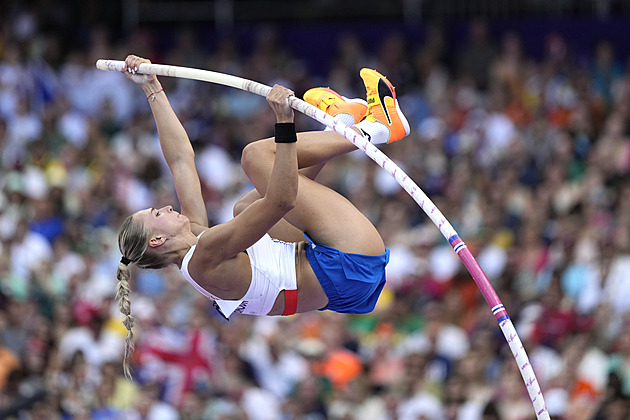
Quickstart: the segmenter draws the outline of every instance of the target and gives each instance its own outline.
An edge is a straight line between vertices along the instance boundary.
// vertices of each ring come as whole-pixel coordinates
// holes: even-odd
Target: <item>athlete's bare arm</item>
[[[141,86],[147,96],[155,120],[163,154],[173,176],[177,194],[181,207],[181,213],[190,219],[192,232],[198,234],[207,228],[208,222],[206,210],[202,195],[200,182],[194,159],[194,151],[187,134],[171,106],[157,77],[153,75],[137,75],[130,73],[128,69],[137,70],[139,63],[150,63],[150,61],[130,54],[126,59],[123,73],[130,79]]]
[[[200,238],[198,245],[200,249],[199,255],[206,259],[206,264],[212,266],[231,258],[242,252],[259,240],[265,234],[294,207],[297,195],[298,181],[297,143],[276,143],[276,149],[275,158],[266,193],[262,198],[254,202],[229,222],[215,226]],[[293,111],[288,104],[287,98],[292,95],[291,91],[276,84],[266,98],[276,114],[278,123],[293,123]],[[191,260],[191,264],[195,262],[198,252],[195,250],[195,256]]]

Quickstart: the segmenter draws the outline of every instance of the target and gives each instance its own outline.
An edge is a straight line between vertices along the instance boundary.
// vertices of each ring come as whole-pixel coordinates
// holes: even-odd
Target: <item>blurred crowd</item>
[[[24,8],[2,18],[0,60],[0,419],[61,419],[408,420],[527,420],[536,418],[519,370],[488,306],[470,276],[432,222],[392,178],[359,151],[331,160],[318,179],[347,196],[375,223],[392,252],[386,288],[374,312],[360,317],[319,311],[285,318],[235,316],[228,322],[217,315],[209,302],[185,282],[176,268],[133,272],[132,314],[137,318],[133,381],[123,377],[121,365],[124,330],[114,299],[118,227],[128,214],[144,208],[177,203],[170,174],[162,158],[148,104],[140,89],[118,73],[95,70],[96,58],[122,59],[131,52],[158,62],[225,72],[268,84],[280,83],[300,94],[312,86],[329,86],[348,97],[365,97],[358,73],[363,66],[378,69],[396,85],[400,103],[413,128],[410,137],[382,148],[430,197],[467,243],[505,305],[530,358],[553,420],[622,420],[630,417],[630,283],[630,264],[630,67],[604,39],[579,60],[569,39],[551,32],[543,39],[545,56],[535,58],[524,51],[521,33],[491,34],[483,21],[471,21],[467,36],[453,47],[438,27],[427,26],[422,42],[411,41],[396,32],[369,42],[354,33],[339,33],[325,68],[309,70],[303,52],[288,48],[273,27],[262,27],[247,49],[234,37],[222,35],[211,49],[202,47],[193,30],[174,31],[168,47],[159,42],[159,30],[135,30],[120,41],[98,25],[85,35],[84,45],[70,48],[41,27],[56,15]],[[181,79],[160,78],[193,143],[210,220],[215,224],[229,220],[234,202],[251,187],[238,162],[246,143],[272,135],[274,118],[263,98],[230,88]],[[306,117],[296,117],[300,131],[324,128]]]

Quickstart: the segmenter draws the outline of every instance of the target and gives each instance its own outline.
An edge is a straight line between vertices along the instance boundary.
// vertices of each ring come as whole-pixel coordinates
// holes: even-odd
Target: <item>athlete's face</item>
[[[146,209],[138,212],[136,215],[152,234],[152,236],[157,235],[163,235],[167,237],[172,237],[182,232],[190,231],[189,219],[185,216],[173,210],[172,206],[168,205],[158,209],[152,208]]]

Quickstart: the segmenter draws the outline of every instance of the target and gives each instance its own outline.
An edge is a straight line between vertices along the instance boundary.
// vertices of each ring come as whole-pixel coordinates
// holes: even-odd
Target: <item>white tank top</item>
[[[214,301],[214,306],[224,317],[229,318],[233,312],[252,315],[267,315],[271,310],[280,291],[297,289],[296,267],[295,260],[295,243],[288,243],[271,238],[267,233],[260,240],[246,250],[250,260],[252,275],[250,286],[245,295],[240,300],[223,300],[211,294],[197,283],[190,275],[188,271],[188,264],[196,249],[194,244],[183,259],[180,271],[186,280],[205,296]]]

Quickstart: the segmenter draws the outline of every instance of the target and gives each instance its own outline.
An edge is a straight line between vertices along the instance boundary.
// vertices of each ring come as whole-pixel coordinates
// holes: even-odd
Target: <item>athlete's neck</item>
[[[181,267],[183,260],[185,256],[189,251],[192,246],[196,245],[199,239],[191,232],[189,232],[178,236],[172,239],[173,245],[172,257],[171,262],[175,264],[179,267]]]

